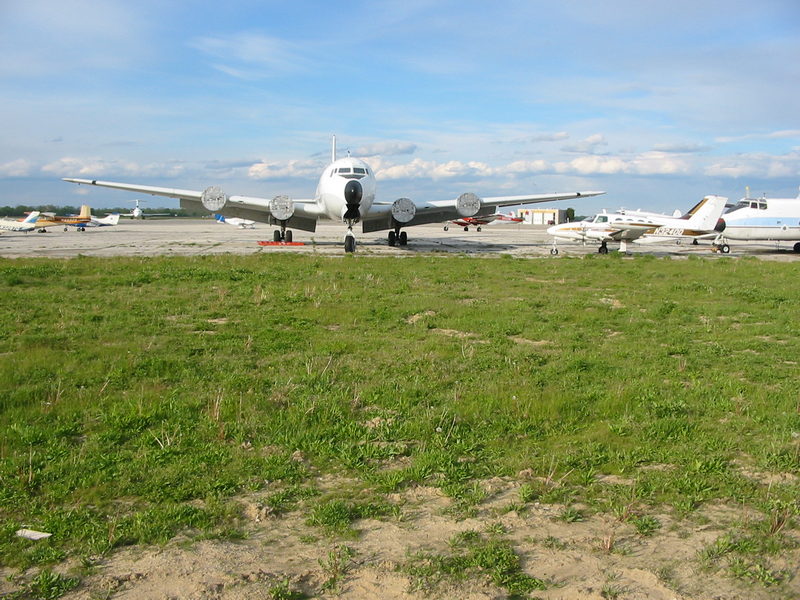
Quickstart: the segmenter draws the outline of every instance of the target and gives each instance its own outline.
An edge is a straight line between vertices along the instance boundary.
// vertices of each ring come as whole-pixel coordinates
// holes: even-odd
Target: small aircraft
[[[121,215],[118,213],[113,213],[101,218],[91,216],[91,221],[85,224],[88,226],[94,227],[109,226],[116,226],[118,223]]]
[[[749,197],[749,188],[746,188],[746,196],[722,215],[725,226],[713,242],[713,247],[724,254],[730,253],[730,247],[727,243],[726,239],[749,241],[796,241],[793,247],[794,252],[800,252],[800,225],[800,193],[797,198],[779,199],[767,199],[765,195],[758,199]]]
[[[33,211],[26,216],[23,220],[0,218],[0,229],[11,231],[20,231],[27,232],[36,228],[36,223],[40,213],[39,211]]]
[[[237,227],[241,229],[255,229],[255,221],[247,219],[238,218],[234,217],[227,218],[220,214],[214,214],[215,222],[229,224]]]
[[[480,232],[483,225],[492,224],[498,222],[522,222],[523,219],[500,213],[496,213],[480,217],[466,217],[449,221],[449,223],[462,227],[464,231],[469,231],[469,226],[476,226],[476,231]],[[443,230],[448,231],[449,229],[449,224],[445,224]]]
[[[556,239],[578,240],[584,242],[588,240],[600,241],[599,253],[608,254],[607,241],[620,241],[620,252],[627,252],[627,242],[637,240],[646,234],[669,238],[703,236],[721,230],[724,226],[721,222],[720,217],[728,199],[722,196],[710,195],[705,197],[682,217],[637,211],[629,211],[621,210],[615,213],[601,213],[577,223],[564,223],[550,227],[547,232],[554,237],[551,254],[557,255]]]
[[[338,160],[336,156],[335,135],[332,141],[331,162],[324,170],[319,180],[314,197],[309,199],[292,199],[284,194],[269,198],[228,195],[218,186],[211,186],[201,191],[177,189],[85,179],[64,178],[68,182],[93,185],[180,199],[181,207],[194,210],[201,209],[231,217],[238,217],[278,225],[273,237],[275,242],[292,242],[292,228],[314,232],[320,218],[344,223],[347,227],[344,239],[344,252],[355,252],[356,242],[352,227],[360,222],[364,233],[388,230],[388,245],[408,244],[407,233],[400,228],[416,225],[441,222],[455,218],[485,216],[493,213],[496,207],[595,196],[604,193],[596,191],[480,198],[473,193],[464,193],[454,199],[416,203],[405,197],[390,201],[376,200],[376,177],[370,166],[362,160],[348,156]]]
[[[42,213],[36,223],[36,227],[40,233],[46,233],[46,227],[63,226],[65,231],[68,231],[68,226],[75,226],[78,231],[85,231],[85,227],[91,222],[91,210],[89,206],[84,204],[81,208],[80,214],[76,216],[58,216],[53,213]]]
[[[153,217],[158,217],[175,216],[171,213],[144,213],[140,206],[140,200],[136,198],[135,203],[135,207],[131,213],[121,213],[120,216],[125,217],[136,219],[143,219]]]

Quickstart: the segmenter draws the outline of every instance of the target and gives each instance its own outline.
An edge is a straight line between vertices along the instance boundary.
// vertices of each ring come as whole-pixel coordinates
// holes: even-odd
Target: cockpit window
[[[340,174],[349,173],[351,172],[351,169],[348,167],[342,167],[338,169],[338,173]]]
[[[608,216],[598,215],[595,222],[600,223],[604,223],[608,221]]]
[[[362,168],[354,167],[353,169],[354,173],[359,174],[366,174],[366,169]]]

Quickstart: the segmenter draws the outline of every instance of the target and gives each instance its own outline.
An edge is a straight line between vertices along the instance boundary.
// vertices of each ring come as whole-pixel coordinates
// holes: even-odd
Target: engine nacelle
[[[228,197],[219,186],[210,186],[203,191],[201,197],[201,201],[205,209],[211,212],[220,212],[227,202]]]
[[[478,213],[481,207],[481,201],[479,197],[473,193],[465,193],[460,195],[456,201],[456,208],[459,214],[463,217],[471,217]]]
[[[402,224],[409,223],[414,217],[416,213],[416,205],[409,198],[400,198],[394,201],[391,208],[392,215],[395,221]]]
[[[288,196],[282,195],[281,196],[277,196],[272,199],[269,204],[269,210],[274,219],[278,221],[287,221],[294,215],[294,203]]]

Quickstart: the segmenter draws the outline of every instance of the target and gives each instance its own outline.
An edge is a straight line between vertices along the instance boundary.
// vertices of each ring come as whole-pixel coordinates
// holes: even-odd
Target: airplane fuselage
[[[347,157],[335,161],[326,168],[319,180],[315,196],[320,211],[333,221],[349,221],[358,222],[369,213],[375,199],[376,189],[376,183],[373,171],[363,160]]]
[[[754,199],[744,198],[732,209],[722,217],[725,222],[724,238],[740,240],[800,240],[800,198],[794,199],[768,199],[764,198]]]

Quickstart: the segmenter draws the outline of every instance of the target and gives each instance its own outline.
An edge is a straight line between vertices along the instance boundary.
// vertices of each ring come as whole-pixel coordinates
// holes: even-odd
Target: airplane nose
[[[344,195],[346,203],[348,206],[360,204],[363,194],[363,189],[360,182],[356,180],[350,180],[346,185],[344,191]]]

